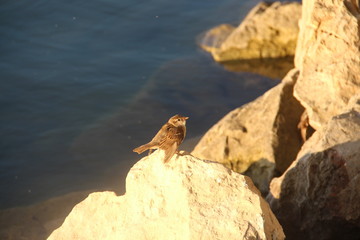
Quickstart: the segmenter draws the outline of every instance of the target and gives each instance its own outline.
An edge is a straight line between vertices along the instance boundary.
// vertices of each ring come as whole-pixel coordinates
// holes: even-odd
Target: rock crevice
[[[255,184],[263,193],[267,193],[269,184],[274,174],[284,172],[294,159],[302,144],[300,134],[297,128],[297,124],[304,109],[293,96],[293,87],[299,72],[295,69],[290,71],[283,81],[277,86],[270,90],[254,101],[232,111],[211,128],[202,138],[196,146],[192,153],[199,158],[208,159],[222,163],[235,171],[240,172],[252,177]]]

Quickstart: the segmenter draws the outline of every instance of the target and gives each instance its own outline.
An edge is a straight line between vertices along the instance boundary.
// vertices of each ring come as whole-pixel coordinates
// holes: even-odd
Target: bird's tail
[[[165,150],[164,163],[167,163],[173,156],[176,152],[178,147],[177,143],[174,143],[174,144],[166,149]]]
[[[134,149],[133,148],[133,152],[137,152],[136,153],[140,154],[147,150],[152,148],[153,146],[153,144],[149,143],[142,145]]]

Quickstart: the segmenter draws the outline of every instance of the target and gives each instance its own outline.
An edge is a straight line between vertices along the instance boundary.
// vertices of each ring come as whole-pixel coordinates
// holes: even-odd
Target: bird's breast
[[[177,129],[178,141],[179,139],[178,144],[181,144],[185,137],[186,133],[186,127],[184,126],[178,126]]]

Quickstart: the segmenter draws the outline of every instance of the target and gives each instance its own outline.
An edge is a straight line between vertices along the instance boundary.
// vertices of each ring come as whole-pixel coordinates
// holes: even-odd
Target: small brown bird
[[[165,151],[164,163],[168,162],[173,156],[184,139],[186,134],[186,120],[189,118],[177,114],[169,119],[167,123],[162,126],[162,127],[155,136],[150,142],[138,147],[132,150],[140,154],[144,152],[144,151],[149,150],[149,155],[153,149],[161,149]]]

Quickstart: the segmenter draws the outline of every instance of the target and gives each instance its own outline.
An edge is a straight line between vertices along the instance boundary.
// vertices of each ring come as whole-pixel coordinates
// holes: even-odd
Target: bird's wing
[[[159,137],[155,140],[159,143],[160,146],[164,146],[164,144],[166,145],[171,144],[171,143],[176,141],[178,137],[177,134],[177,128],[171,124],[165,124],[161,130],[161,133],[156,137]]]
[[[162,126],[162,127],[154,137],[151,141],[152,142],[158,144],[156,145],[161,145],[165,142],[168,137],[169,132],[173,131],[171,130],[174,126],[168,123],[167,123]]]
[[[182,128],[176,127],[174,125],[167,123],[158,131],[158,132],[152,140],[151,142],[157,145],[162,146],[165,144],[169,144],[172,142],[177,142],[177,146],[178,144],[179,146],[184,136],[184,132]]]

